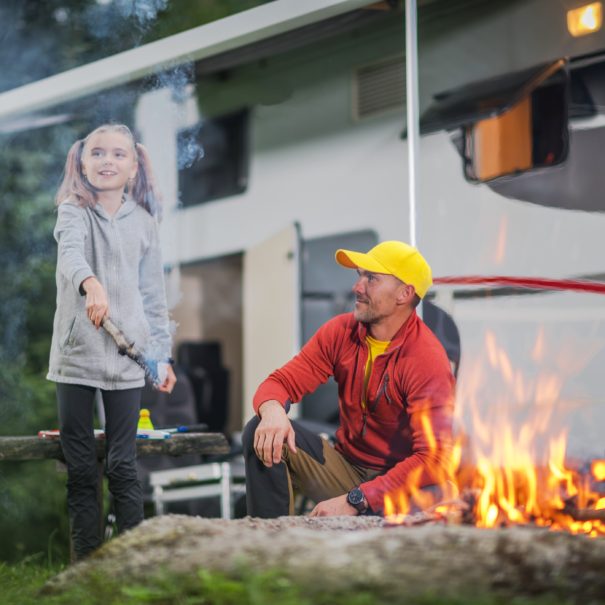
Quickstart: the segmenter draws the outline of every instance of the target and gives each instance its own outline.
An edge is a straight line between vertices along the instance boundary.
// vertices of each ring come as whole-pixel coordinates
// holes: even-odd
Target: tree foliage
[[[255,7],[270,2],[271,0],[172,0],[166,4],[166,9],[160,15],[156,26],[149,31],[144,37],[145,41],[150,41],[163,38],[173,34],[217,20]]]
[[[61,172],[61,160],[52,151],[56,141],[52,130],[28,132],[3,141],[0,147],[0,241],[0,288],[3,293],[0,308],[0,435],[35,435],[39,429],[56,427],[56,411],[53,386],[45,380],[53,318],[55,293],[54,276],[55,249],[52,235],[54,212],[51,193]],[[0,557],[9,560],[34,552],[47,552],[53,536],[66,526],[63,499],[63,478],[58,476],[52,462],[20,463],[3,462],[0,466],[0,546]],[[66,540],[59,537],[51,548],[58,556],[65,553]]]
[[[33,120],[24,124],[0,123],[0,371],[0,435],[34,435],[39,429],[57,428],[54,385],[45,380],[55,304],[54,272],[56,249],[52,234],[55,219],[53,198],[59,182],[66,153],[71,143],[100,122],[110,120],[132,122],[132,112],[139,91],[130,89],[103,93],[84,100],[73,101],[55,111],[66,111],[71,117],[59,126],[38,128]],[[3,68],[0,74],[0,93],[72,68],[261,4],[266,0],[44,0],[6,0],[0,4],[0,54]],[[33,553],[51,555],[54,560],[66,559],[68,534],[64,488],[65,476],[56,472],[55,462],[0,463],[0,559],[17,560]]]
[[[0,91],[7,90],[122,51],[267,3],[268,0],[46,0],[5,0],[0,5],[0,53],[3,69],[0,75]]]

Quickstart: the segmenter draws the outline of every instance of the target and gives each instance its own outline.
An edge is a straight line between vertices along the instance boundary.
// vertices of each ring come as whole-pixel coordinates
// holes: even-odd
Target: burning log
[[[598,510],[582,508],[580,509],[572,509],[569,513],[571,517],[575,520],[580,521],[591,521],[596,520],[600,521],[605,522],[605,509],[600,509]]]
[[[392,527],[400,525],[408,527],[421,525],[438,523],[456,525],[463,524],[468,516],[468,511],[472,509],[471,504],[465,499],[461,497],[447,500],[443,500],[423,510],[414,513],[402,515],[393,515],[385,517],[385,526]]]
[[[421,511],[416,513],[404,515],[398,515],[385,518],[385,527],[395,527],[402,526],[409,527],[435,523],[445,521],[445,517],[441,513],[433,512]]]
[[[579,506],[577,495],[563,500],[563,506],[543,507],[540,518],[530,514],[520,502],[516,508],[509,507],[506,511],[500,511],[490,527],[511,527],[515,525],[531,528],[543,528],[557,530],[566,529],[574,533],[583,533],[593,536],[605,534],[605,508],[600,504],[598,509],[596,500],[587,502],[587,506]],[[479,489],[464,488],[458,497],[440,501],[421,510],[405,513],[387,514],[385,518],[385,526],[390,527],[402,526],[407,527],[426,525],[467,525],[484,527],[481,516],[477,507],[481,493]]]

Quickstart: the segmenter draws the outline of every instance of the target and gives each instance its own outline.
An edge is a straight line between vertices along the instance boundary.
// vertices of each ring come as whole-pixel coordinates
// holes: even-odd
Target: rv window
[[[538,168],[560,164],[566,159],[568,150],[568,78],[566,72],[559,72],[544,84],[498,115],[480,120],[464,128],[464,159],[465,175],[469,180],[483,182],[504,176],[512,175]]]
[[[179,132],[178,137],[179,183],[180,198],[183,206],[187,207],[242,193],[246,190],[248,179],[248,109],[220,117],[206,119],[194,127]]]
[[[435,101],[421,118],[421,132],[428,133],[443,129],[462,132],[461,144],[456,146],[464,159],[464,170],[466,178],[473,181],[486,181],[564,162],[568,151],[568,112],[570,92],[570,78],[566,59],[558,59],[522,71],[500,75],[490,79],[467,84],[457,89],[435,95]],[[581,105],[583,115],[590,115],[591,104],[582,85],[576,82],[571,91],[573,103]]]
[[[437,94],[434,102],[421,117],[420,128],[423,135],[445,129],[451,131],[499,114],[511,108],[556,74],[564,72],[563,77],[567,77],[566,62],[563,58],[517,72],[508,73],[485,80],[469,83],[457,89]]]

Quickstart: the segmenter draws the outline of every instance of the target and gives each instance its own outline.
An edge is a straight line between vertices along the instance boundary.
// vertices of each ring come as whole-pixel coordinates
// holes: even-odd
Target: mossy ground
[[[41,594],[46,581],[60,571],[30,560],[16,565],[0,564],[0,605],[133,605],[137,604],[158,605],[372,605],[394,605],[398,603],[408,605],[563,605],[560,600],[521,598],[503,600],[497,596],[462,600],[436,594],[408,599],[403,595],[398,599],[386,601],[368,591],[358,591],[354,593],[331,593],[307,595],[305,587],[297,586],[277,571],[271,571],[260,574],[242,574],[237,578],[230,578],[218,573],[211,573],[203,569],[185,578],[160,572],[143,585],[118,583],[109,578],[98,576],[87,579],[85,584],[73,585],[60,594]]]

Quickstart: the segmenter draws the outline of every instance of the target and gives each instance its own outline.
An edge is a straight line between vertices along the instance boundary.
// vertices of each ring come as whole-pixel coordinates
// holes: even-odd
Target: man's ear
[[[411,303],[415,295],[415,290],[413,286],[408,284],[402,284],[402,286],[399,290],[397,298],[397,303],[403,305]]]

